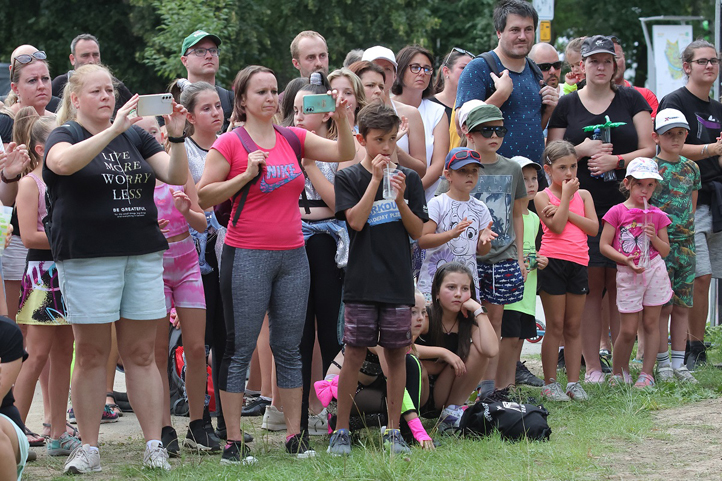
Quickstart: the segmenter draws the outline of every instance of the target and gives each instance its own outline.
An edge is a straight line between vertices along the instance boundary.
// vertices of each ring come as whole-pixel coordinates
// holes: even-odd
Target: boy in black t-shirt
[[[398,430],[405,380],[405,354],[411,342],[411,307],[415,302],[409,238],[418,239],[428,216],[423,187],[419,176],[414,171],[397,165],[395,153],[399,119],[394,110],[381,104],[365,106],[358,115],[359,141],[366,149],[366,156],[360,163],[339,171],[335,179],[336,217],[347,222],[350,236],[350,252],[344,287],[345,317],[344,342],[346,346],[344,363],[339,377],[337,427],[331,438],[328,452],[335,455],[350,454],[349,418],[360,369],[368,348],[380,344],[383,348],[383,364],[387,380],[388,427],[384,435],[384,444],[394,453],[410,453]],[[381,186],[386,166],[399,171],[390,179],[396,198],[384,200]]]

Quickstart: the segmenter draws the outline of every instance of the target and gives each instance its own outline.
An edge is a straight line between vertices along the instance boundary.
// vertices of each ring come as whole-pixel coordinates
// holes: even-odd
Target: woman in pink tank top
[[[543,155],[544,170],[551,179],[550,186],[534,198],[537,212],[542,222],[543,236],[539,254],[549,258],[548,266],[538,271],[538,285],[547,323],[542,349],[542,359],[545,381],[542,396],[553,401],[586,400],[588,396],[579,382],[581,363],[581,348],[580,325],[586,297],[589,291],[587,269],[589,259],[587,243],[587,235],[596,235],[599,226],[592,198],[588,191],[579,189],[579,181],[577,177],[577,157],[573,146],[564,140],[548,143]],[[559,344],[564,339],[565,362],[567,369],[568,383],[565,391],[555,379]]]

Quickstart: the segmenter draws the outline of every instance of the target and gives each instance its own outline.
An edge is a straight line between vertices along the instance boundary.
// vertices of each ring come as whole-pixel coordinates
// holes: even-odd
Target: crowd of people
[[[631,384],[645,390],[660,382],[697,383],[692,372],[706,361],[704,338],[711,277],[722,277],[722,105],[709,94],[719,75],[720,53],[704,39],[691,42],[681,54],[687,84],[658,101],[650,90],[631,86],[624,78],[625,54],[616,38],[599,34],[569,41],[564,57],[570,71],[563,77],[560,55],[549,43],[534,44],[537,13],[525,0],[501,0],[493,12],[499,46],[478,56],[457,47],[437,58],[426,48],[412,44],[395,53],[382,45],[350,52],[341,68],[330,72],[327,42],[317,31],[299,32],[289,48],[299,75],[280,91],[274,71],[259,65],[240,69],[229,91],[215,83],[223,48],[220,37],[198,29],[183,40],[180,58],[187,75],[171,83],[172,109],[167,116],[139,116],[139,99],[100,62],[100,42],[87,32],[72,39],[70,59],[73,69],[52,79],[45,53],[30,45],[17,46],[10,61],[11,89],[0,111],[0,201],[13,209],[12,234],[2,256],[4,300],[0,302],[0,479],[20,479],[32,447],[46,446],[48,456],[66,456],[65,474],[100,472],[99,428],[123,415],[114,386],[116,367],[124,370],[127,396],[145,437],[144,467],[165,470],[182,449],[220,454],[220,464],[253,464],[252,437],[241,429],[242,416],[263,416],[262,429],[286,432],[285,451],[299,459],[316,456],[309,436],[329,434],[328,454],[350,455],[352,431],[371,424],[383,426],[384,447],[397,454],[410,453],[409,443],[435,449],[421,418],[437,420],[439,434],[457,429],[473,392],[480,399],[503,399],[514,384],[537,386],[546,401],[587,401],[586,383]],[[536,295],[541,297],[546,324],[542,347],[542,380],[519,361],[524,340],[536,337]],[[173,428],[170,380],[178,383],[190,417],[185,438]],[[38,435],[25,425],[38,381],[43,393],[43,430]],[[318,94],[330,96],[330,107],[319,113],[306,107]],[[635,341],[641,365],[635,379],[630,368]],[[175,344],[183,347],[181,375],[175,373]],[[557,381],[559,367],[566,368],[566,387]]]

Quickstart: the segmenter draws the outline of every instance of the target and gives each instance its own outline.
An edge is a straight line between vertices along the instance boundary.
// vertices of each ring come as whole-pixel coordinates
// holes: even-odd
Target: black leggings
[[[327,371],[341,347],[338,341],[337,329],[343,282],[343,271],[337,267],[335,262],[336,242],[329,234],[315,234],[306,241],[306,249],[311,277],[308,303],[304,328],[300,348],[302,364],[303,389],[301,419],[301,430],[308,430],[309,397],[310,391],[312,363],[315,340],[317,332],[322,359],[323,373]]]
[[[221,363],[225,353],[226,341],[226,329],[224,319],[223,305],[221,300],[218,263],[215,251],[216,236],[213,236],[206,246],[206,262],[213,268],[212,272],[202,276],[206,305],[206,322],[205,343],[213,349],[212,363],[212,378],[216,396],[216,411],[218,415],[218,423],[220,427],[225,426],[219,392],[219,376]]]

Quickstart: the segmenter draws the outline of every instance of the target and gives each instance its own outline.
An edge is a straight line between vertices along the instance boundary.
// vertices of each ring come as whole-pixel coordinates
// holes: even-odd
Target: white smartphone
[[[173,111],[172,95],[169,92],[164,94],[143,95],[139,96],[136,110],[139,117],[151,116],[170,115]]]

